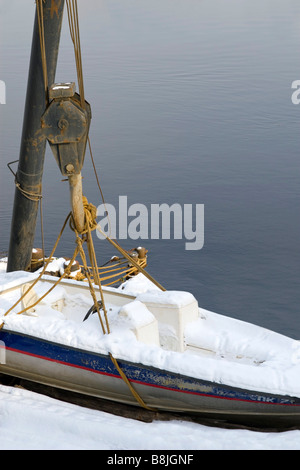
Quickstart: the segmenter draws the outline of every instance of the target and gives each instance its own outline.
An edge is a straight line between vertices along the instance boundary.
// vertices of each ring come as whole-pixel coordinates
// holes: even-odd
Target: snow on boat
[[[114,358],[132,386],[147,408],[222,420],[230,422],[269,427],[280,426],[294,427],[300,425],[300,343],[289,338],[260,327],[201,309],[193,296],[186,292],[168,291],[162,292],[141,274],[123,284],[119,288],[103,287],[110,323],[110,334],[103,334],[96,314],[90,315],[83,321],[92,304],[87,283],[66,279],[33,309],[29,309],[25,314],[17,314],[29,299],[24,298],[21,305],[3,319],[4,313],[36,278],[36,273],[18,272],[0,274],[1,290],[0,318],[5,321],[0,333],[0,340],[5,347],[5,359],[1,365],[1,371],[6,374],[67,390],[122,403],[141,406],[112,360]],[[34,296],[42,296],[56,280],[52,276],[43,276],[29,296],[31,304]]]
[[[18,170],[14,173],[16,187],[8,259],[1,263],[0,284],[0,373],[61,389],[156,411],[161,410],[251,425],[300,427],[300,346],[299,342],[256,326],[203,310],[190,293],[164,290],[143,268],[144,259],[136,260],[111,239],[107,238],[124,257],[121,269],[129,262],[126,275],[138,274],[116,288],[102,286],[97,263],[91,232],[97,227],[96,208],[83,197],[81,175],[87,143],[92,157],[89,135],[91,108],[85,98],[76,1],[66,0],[71,38],[74,45],[79,92],[75,92],[75,82],[54,83],[64,6],[63,0],[56,7],[53,15],[52,0],[36,0],[36,13]],[[31,269],[35,231],[41,192],[46,140],[50,145],[62,176],[69,182],[72,211],[68,216],[46,264],[44,256],[36,258],[40,264]],[[58,265],[62,260],[53,255],[67,220],[76,236],[74,255],[66,266]],[[80,254],[88,284],[81,280],[68,279],[77,254]],[[46,268],[53,262],[57,264],[56,276],[47,275]],[[91,269],[90,271],[82,243],[86,243]],[[102,324],[102,312],[107,322],[106,332]]]

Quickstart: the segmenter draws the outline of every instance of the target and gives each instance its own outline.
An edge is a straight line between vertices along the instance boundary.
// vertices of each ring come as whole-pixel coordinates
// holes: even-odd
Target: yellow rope
[[[51,253],[46,263],[38,277],[36,278],[30,286],[23,294],[13,306],[9,308],[9,310],[3,316],[7,316],[19,303],[38,282],[44,274],[55,252],[60,239],[67,223],[71,215],[71,213],[69,213],[58,236]],[[61,279],[60,278],[58,282],[57,280],[57,284],[59,283]],[[33,307],[31,306],[32,307],[27,307],[29,308]]]
[[[45,42],[44,27],[44,17],[43,8],[44,10],[43,4],[44,0],[36,0],[36,7],[38,24],[41,54],[42,66],[44,82],[46,104],[49,100],[48,89],[48,75],[47,71],[46,50]]]
[[[157,410],[153,408],[145,404],[145,403],[141,397],[132,385],[126,375],[121,368],[117,361],[112,355],[110,352],[109,355],[113,363],[117,369],[120,375],[124,381],[128,386],[131,392],[140,405],[144,408],[150,411],[155,411]]]
[[[51,253],[47,260],[45,265],[39,275],[33,282],[29,287],[17,301],[8,309],[4,315],[4,317],[8,315],[23,299],[37,283],[41,278],[44,274],[55,252],[60,239],[68,221],[71,216],[71,213],[69,213],[64,223],[55,243]],[[53,287],[53,288],[60,282],[62,278],[60,278],[57,282]],[[4,322],[0,325],[0,329],[4,326]],[[24,311],[28,309],[34,307],[32,306],[28,307]],[[42,297],[44,298],[49,292],[49,291]],[[71,263],[68,265],[71,266]],[[40,298],[38,302],[40,302]]]
[[[96,283],[99,287],[101,298],[102,305],[104,312],[108,333],[110,332],[107,315],[101,283],[99,275],[99,270],[97,264],[93,241],[91,235],[91,231],[97,227],[96,216],[96,208],[92,204],[88,204],[84,200],[84,206],[86,217],[86,225],[85,230],[87,233],[87,243],[90,259],[92,263],[93,273],[96,279]],[[124,372],[118,363],[118,362],[110,352],[109,355],[112,361],[120,375],[129,388],[132,394],[141,406],[149,410],[156,411],[146,404],[141,397],[132,385]],[[97,301],[95,304],[99,318],[101,318]]]
[[[129,266],[127,260],[120,260],[120,262],[113,265],[109,267],[98,267],[100,279],[102,284],[106,286],[112,285],[130,278],[136,275],[138,271],[135,266]],[[85,281],[85,276],[86,268],[82,265],[80,265],[80,272],[72,278],[79,281]],[[144,268],[147,264],[146,258],[142,258],[144,259],[138,260],[139,265]],[[110,283],[103,281],[107,281],[112,280]],[[123,266],[127,264],[127,267]]]
[[[63,274],[45,294],[32,305],[20,311],[19,315],[38,304],[52,290],[59,284],[63,278],[69,275],[73,262],[78,254],[80,254],[89,284],[90,291],[96,308],[103,332],[106,333],[105,327],[101,317],[100,311],[90,273],[90,270],[87,265],[86,258],[82,245],[86,241],[94,284],[98,285],[108,334],[110,331],[99,272],[92,236],[92,231],[97,228],[96,213],[96,207],[92,204],[88,203],[87,199],[83,198],[84,209],[85,213],[85,225],[82,233],[77,233],[71,212],[67,217],[51,253],[39,276],[30,286],[17,301],[4,315],[8,315],[18,304],[41,278],[45,272],[52,258],[67,222],[69,220],[70,228],[76,233],[76,246],[72,258]],[[78,81],[81,103],[82,107],[85,107],[83,77],[79,28],[77,0],[66,0],[70,32],[71,37],[74,47]],[[42,0],[37,0],[37,10],[40,42],[46,99],[48,99],[48,82],[43,19],[43,9]],[[166,290],[146,272],[141,265],[137,262],[124,250],[118,244],[108,237],[105,238],[139,271],[143,274],[161,289]],[[109,353],[111,359],[125,383],[127,384],[131,392],[140,405],[147,409],[152,410],[144,402],[132,385],[114,357]],[[29,193],[25,194],[21,187],[17,187],[27,197],[31,198],[38,196]],[[0,326],[0,330],[4,326],[4,321]],[[90,152],[91,147],[89,142]]]
[[[148,272],[144,270],[142,266],[135,260],[116,242],[104,234],[96,219],[97,212],[96,208],[93,204],[89,203],[85,197],[83,197],[83,202],[85,213],[86,219],[84,231],[82,232],[83,234],[87,233],[89,238],[88,242],[88,246],[91,251],[90,255],[94,263],[96,263],[96,258],[91,235],[91,231],[97,228],[106,238],[130,263],[134,265],[136,269],[142,273],[158,287],[163,291],[167,290],[151,276]],[[99,280],[98,271],[98,267],[95,271],[97,271],[96,276],[94,279]],[[75,226],[70,222],[71,229],[75,231]],[[96,268],[96,264],[93,264],[94,268]]]
[[[98,302],[97,301],[95,290],[90,276],[88,267],[86,262],[86,258],[82,245],[82,241],[78,235],[77,233],[76,235],[76,241],[78,246],[82,261],[86,270],[86,273],[89,284],[90,292],[94,302],[94,305],[96,308],[99,320],[102,328],[103,334],[105,334],[106,333],[103,321],[101,317],[101,315]],[[101,290],[101,299],[103,303],[104,301],[103,294]],[[109,333],[109,326],[107,332]]]
[[[47,260],[46,264],[37,278],[23,294],[18,300],[3,316],[7,316],[19,303],[28,293],[41,278],[45,272],[53,256],[66,225],[69,219],[70,226],[75,233],[76,237],[76,247],[69,263],[63,274],[46,293],[30,306],[28,306],[17,313],[21,314],[37,305],[42,300],[60,283],[63,278],[70,274],[71,267],[77,255],[80,254],[89,284],[90,291],[98,314],[103,333],[110,333],[109,325],[102,287],[91,232],[97,227],[96,216],[96,208],[84,198],[85,222],[85,226],[82,234],[78,233],[73,222],[71,212],[67,217],[65,221],[51,253]],[[132,394],[140,405],[146,409],[156,411],[146,404],[132,385],[116,359],[109,353],[111,359],[121,377],[129,388]],[[94,287],[90,276],[85,254],[83,247],[83,242],[86,242],[91,263],[94,282],[99,288],[106,326],[106,330],[103,322]],[[134,265],[143,272],[143,268],[131,258],[129,254],[116,244],[117,249]],[[4,322],[0,325],[0,329],[4,326]]]
[[[83,73],[82,66],[81,49],[79,29],[78,11],[77,0],[66,0],[66,2],[68,17],[69,27],[71,39],[73,43],[74,49],[78,82],[81,105],[84,109],[85,106],[84,89]]]
[[[113,240],[106,236],[106,238],[118,251],[134,265],[137,270],[143,274],[153,283],[160,289],[163,291],[167,290],[157,281],[140,265],[132,258],[130,256],[120,245]],[[103,233],[104,237],[106,235],[101,231]]]

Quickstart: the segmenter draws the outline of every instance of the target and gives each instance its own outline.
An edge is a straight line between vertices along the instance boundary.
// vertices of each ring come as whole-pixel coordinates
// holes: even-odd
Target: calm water
[[[166,288],[189,290],[197,297],[201,307],[267,327],[300,340],[299,296],[300,241],[300,173],[300,107],[291,103],[291,82],[300,79],[300,1],[293,0],[79,0],[81,35],[86,97],[92,106],[93,117],[90,135],[96,164],[106,201],[118,207],[118,195],[127,195],[129,204],[142,203],[149,207],[153,203],[205,204],[205,240],[203,248],[197,251],[185,251],[185,240],[122,240],[122,246],[127,249],[143,243],[149,250],[149,270]],[[0,1],[0,77],[7,85],[7,104],[0,105],[1,167],[0,208],[1,250],[8,250],[11,214],[14,195],[13,178],[5,164],[18,158],[34,15],[34,2]],[[68,183],[63,182],[51,152],[47,150],[43,185],[46,246],[49,253],[69,209]],[[72,47],[65,22],[62,36],[57,81],[76,80]],[[101,201],[88,154],[84,170],[84,193],[97,206]],[[110,246],[96,237],[95,242],[99,262],[106,261],[113,253]],[[69,256],[75,246],[72,234],[66,233],[57,254]],[[36,247],[41,245],[40,232],[37,228]]]

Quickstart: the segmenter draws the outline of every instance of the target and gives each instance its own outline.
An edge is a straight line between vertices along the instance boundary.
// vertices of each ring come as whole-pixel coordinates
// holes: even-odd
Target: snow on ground
[[[256,432],[248,430],[225,430],[182,421],[172,421],[168,422],[158,421],[146,423],[119,417],[103,412],[88,409],[63,402],[18,388],[0,386],[0,450],[107,450],[115,451],[134,450],[169,450],[178,452],[188,450],[300,450],[300,431],[288,431],[277,433]]]

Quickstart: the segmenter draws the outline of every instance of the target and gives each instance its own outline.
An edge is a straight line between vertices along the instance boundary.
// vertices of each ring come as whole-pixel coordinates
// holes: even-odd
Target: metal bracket
[[[91,118],[91,109],[89,103],[85,101],[85,108],[82,108],[79,95],[75,91],[75,83],[69,82],[67,83],[57,83],[52,85],[49,89],[49,93],[50,103],[41,119],[43,134],[47,139],[63,176],[78,175],[81,171],[83,165],[88,135]]]

